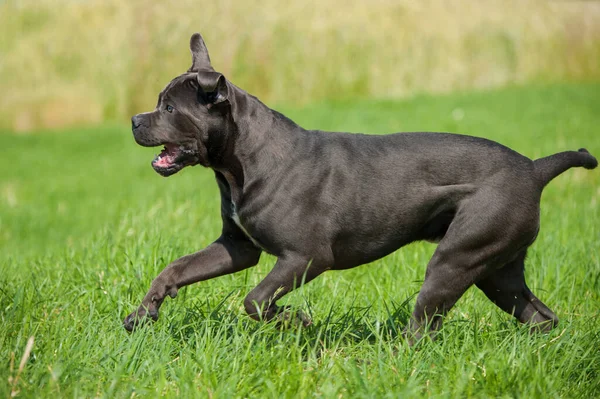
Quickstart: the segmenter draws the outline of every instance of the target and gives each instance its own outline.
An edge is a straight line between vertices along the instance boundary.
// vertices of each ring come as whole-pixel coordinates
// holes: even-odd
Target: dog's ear
[[[225,77],[220,73],[216,72],[202,71],[197,73],[197,81],[200,88],[200,95],[203,96],[205,100],[211,104],[217,104],[228,101],[228,89]]]
[[[201,70],[205,70],[214,71],[212,67],[208,51],[205,43],[202,37],[198,32],[192,35],[190,42],[190,50],[192,54],[192,65],[189,70],[189,72],[197,72]]]

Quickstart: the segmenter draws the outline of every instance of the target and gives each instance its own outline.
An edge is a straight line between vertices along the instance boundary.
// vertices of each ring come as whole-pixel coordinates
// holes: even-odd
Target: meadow
[[[275,0],[242,0],[155,2],[140,0],[0,0],[0,92],[11,94],[0,98],[0,129],[19,131],[72,127],[109,120],[123,120],[154,105],[156,95],[175,74],[183,72],[190,64],[188,46],[190,35],[198,30],[206,40],[214,66],[241,87],[271,104],[309,105],[314,102],[344,98],[391,98],[408,97],[418,93],[448,93],[458,90],[484,89],[528,82],[597,81],[600,77],[600,2],[584,0],[491,0],[487,1],[391,0],[364,1],[350,0],[312,0],[292,3]]]
[[[551,334],[532,334],[489,302],[476,288],[470,289],[451,312],[437,342],[424,341],[409,349],[401,335],[435,245],[415,243],[377,262],[348,271],[330,272],[286,297],[284,302],[310,313],[314,323],[311,327],[280,330],[273,325],[254,322],[243,312],[242,299],[272,267],[275,259],[265,254],[256,268],[184,288],[174,300],[166,299],[159,322],[128,335],[121,321],[140,301],[154,276],[171,260],[202,248],[218,237],[220,226],[218,191],[211,172],[199,167],[189,168],[165,180],[149,167],[155,150],[136,146],[127,125],[108,123],[98,127],[0,134],[0,147],[4,149],[0,185],[0,397],[208,397],[304,398],[309,397],[363,398],[434,397],[600,397],[600,172],[574,169],[557,178],[543,191],[541,232],[528,257],[526,275],[530,287],[562,320]],[[532,158],[583,146],[600,156],[600,84],[565,84],[525,85],[496,90],[467,92],[444,95],[420,95],[404,100],[360,100],[326,101],[277,108],[305,127],[380,133],[400,131],[448,131],[476,135],[499,141]],[[35,339],[27,352],[28,338]]]

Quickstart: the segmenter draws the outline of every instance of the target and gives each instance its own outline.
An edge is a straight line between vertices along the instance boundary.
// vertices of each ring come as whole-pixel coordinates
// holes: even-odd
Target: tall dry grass
[[[40,127],[54,127],[111,120],[126,120],[132,113],[153,108],[158,91],[173,77],[187,68],[190,62],[187,46],[190,34],[200,30],[208,44],[215,67],[237,84],[267,102],[302,103],[332,98],[405,96],[417,92],[438,92],[489,87],[535,80],[600,79],[600,3],[589,1],[389,1],[385,0],[363,1],[330,0],[295,2],[240,0],[159,2],[104,0],[6,0],[0,5],[0,127],[23,131]]]

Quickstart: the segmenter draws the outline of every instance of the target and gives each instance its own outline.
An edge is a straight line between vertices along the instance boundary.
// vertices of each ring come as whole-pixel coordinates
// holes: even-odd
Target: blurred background
[[[407,97],[417,93],[443,93],[488,88],[532,82],[587,81],[600,79],[600,1],[393,1],[385,0],[361,1],[329,0],[298,2],[239,0],[162,2],[102,0],[3,0],[0,6],[0,129],[19,132],[97,124],[107,121],[127,122],[132,114],[153,109],[158,93],[170,79],[186,70],[190,63],[188,41],[192,32],[200,31],[206,40],[215,68],[235,83],[268,104],[300,105],[334,99]]]

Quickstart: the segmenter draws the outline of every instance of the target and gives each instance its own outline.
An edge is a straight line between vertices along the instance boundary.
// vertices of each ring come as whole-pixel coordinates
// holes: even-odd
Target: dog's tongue
[[[168,167],[172,162],[172,160],[171,149],[169,145],[165,145],[165,147],[157,157],[153,163],[155,166],[164,167]]]
[[[168,159],[169,157],[165,151],[163,151],[157,158],[155,162],[153,163],[157,166],[163,167],[167,167],[171,164],[170,163]]]

